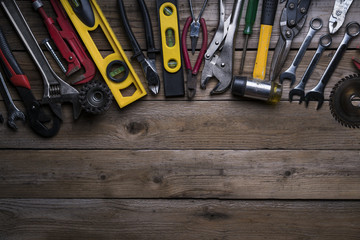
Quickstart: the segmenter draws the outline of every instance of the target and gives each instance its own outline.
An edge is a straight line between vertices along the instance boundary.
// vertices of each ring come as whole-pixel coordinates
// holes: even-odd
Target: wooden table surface
[[[217,82],[212,80],[206,90],[198,89],[194,101],[184,98],[164,98],[163,88],[158,96],[147,96],[121,110],[114,101],[107,114],[99,116],[82,115],[77,121],[73,120],[70,105],[63,106],[64,119],[59,134],[51,139],[44,139],[34,134],[27,125],[18,124],[18,132],[11,131],[4,123],[0,129],[0,239],[52,239],[75,239],[79,240],[106,239],[325,239],[360,239],[360,171],[359,130],[342,127],[331,115],[328,104],[330,91],[337,81],[346,76],[357,72],[350,59],[360,54],[356,47],[360,42],[360,37],[351,44],[326,89],[324,106],[317,112],[315,103],[310,103],[309,108],[288,101],[289,82],[285,83],[281,102],[275,106],[233,97],[230,92],[215,96],[208,95]],[[305,27],[295,39],[284,70],[290,65],[308,30],[310,19],[316,16],[323,18],[324,27],[315,37],[297,72],[298,79],[303,74],[316,49],[319,37],[328,31],[327,27],[334,1],[313,0]],[[40,75],[3,11],[1,11],[0,23],[8,39],[15,56],[30,79],[33,90],[38,99],[42,97],[43,87]],[[98,1],[128,57],[132,56],[130,45],[120,20],[116,1]],[[17,1],[36,37],[40,41],[48,35],[40,17],[31,7],[31,1]],[[342,39],[345,30],[343,26],[334,37],[332,47],[325,52],[312,76],[307,88],[315,86]],[[141,46],[145,49],[144,32],[136,1],[124,0],[129,19]],[[250,39],[244,75],[251,76],[256,54],[260,17],[259,13]],[[218,0],[209,0],[204,16],[207,21],[210,40],[215,33],[218,20]],[[242,17],[236,42],[235,65],[234,72],[238,73],[244,38],[242,32],[244,21]],[[270,49],[268,69],[279,34],[279,16],[284,4],[279,4]],[[147,1],[156,37],[156,45],[160,46],[155,1]],[[360,21],[360,1],[354,1],[345,21]],[[180,28],[190,13],[187,1],[179,1]],[[93,34],[104,54],[109,50],[100,34]],[[133,60],[132,65],[145,85],[145,80],[138,63]],[[23,110],[22,104],[12,86],[11,91],[17,105]],[[199,12],[202,1],[194,0],[195,12]],[[46,10],[54,17],[49,1],[44,1]],[[231,12],[233,1],[226,1],[226,12]],[[63,77],[53,60],[49,58],[56,72]],[[6,110],[2,100],[0,110],[6,117]],[[160,71],[160,55],[157,67]]]

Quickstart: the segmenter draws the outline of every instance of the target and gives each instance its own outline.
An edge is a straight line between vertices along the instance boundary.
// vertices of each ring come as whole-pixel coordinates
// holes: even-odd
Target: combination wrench
[[[59,119],[62,119],[61,103],[70,102],[73,106],[74,119],[78,118],[81,112],[81,106],[79,100],[79,92],[60,78],[51,67],[27,23],[18,6],[15,0],[0,0],[1,5],[12,23],[18,34],[37,66],[43,79],[44,85],[44,94],[41,103],[49,105],[51,109]]]
[[[8,116],[7,123],[10,128],[14,130],[17,130],[17,127],[15,123],[16,120],[23,120],[21,121],[25,122],[25,117],[24,113],[17,108],[13,101],[11,96],[4,79],[1,73],[0,74],[0,92],[4,101],[8,112]]]
[[[305,99],[306,105],[307,107],[310,101],[318,101],[317,111],[319,110],[323,104],[324,100],[324,92],[325,88],[336,68],[341,60],[343,55],[348,47],[351,40],[360,34],[360,24],[357,22],[349,22],[346,27],[346,31],[343,39],[341,43],[333,57],[322,76],[319,82],[316,87],[315,87],[306,94]]]
[[[319,44],[315,54],[314,55],[302,78],[298,85],[293,88],[289,93],[289,101],[292,102],[295,95],[300,97],[299,102],[300,105],[305,99],[305,87],[316,66],[319,61],[322,54],[332,43],[332,39],[331,35],[327,34],[320,37]]]
[[[295,83],[296,79],[296,71],[306,52],[306,51],[310,44],[315,34],[322,28],[323,24],[322,19],[318,18],[313,18],[310,22],[310,27],[306,37],[305,38],[300,48],[291,65],[287,70],[280,75],[280,83],[283,84],[284,79],[287,79],[291,81],[291,86]]]

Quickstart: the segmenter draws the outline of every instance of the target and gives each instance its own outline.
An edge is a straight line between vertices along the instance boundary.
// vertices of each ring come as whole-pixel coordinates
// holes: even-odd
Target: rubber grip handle
[[[244,32],[242,32],[246,35],[251,35],[252,33],[252,28],[256,19],[258,4],[259,0],[249,0],[248,2],[246,14],[245,19],[245,25]]]
[[[156,49],[154,41],[154,37],[152,25],[150,15],[148,9],[144,0],[138,0],[138,5],[139,3],[140,10],[143,16],[143,21],[145,32],[146,42],[147,50],[149,58],[154,59],[155,59],[155,53],[158,53],[159,51],[160,50]]]
[[[257,53],[254,69],[253,74],[253,78],[255,79],[264,80],[266,75],[266,69],[268,54],[269,47],[272,33],[272,28],[274,28],[270,25],[261,25],[260,34]]]
[[[187,70],[192,70],[192,68],[188,52],[187,53],[187,48],[186,44],[187,34],[189,30],[189,28],[193,19],[191,18],[193,17],[188,17],[184,25],[181,38],[182,50],[184,61]]]
[[[4,65],[5,72],[7,76],[15,87],[23,87],[29,89],[31,89],[31,87],[27,77],[23,72],[11,51],[8,43],[3,32],[1,28],[0,31],[0,57],[3,67]]]
[[[273,26],[276,14],[278,4],[278,0],[263,0],[262,12],[261,21],[261,25],[269,25]]]

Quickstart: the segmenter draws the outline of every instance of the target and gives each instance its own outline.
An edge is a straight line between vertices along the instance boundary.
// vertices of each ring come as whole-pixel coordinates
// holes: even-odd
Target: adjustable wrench
[[[280,75],[280,83],[283,84],[284,79],[288,79],[291,80],[291,86],[295,83],[296,79],[296,71],[312,40],[312,39],[316,33],[318,31],[322,28],[323,24],[322,19],[318,18],[313,18],[310,22],[310,27],[308,33],[303,42],[300,48],[291,65],[287,70]],[[315,24],[318,23],[318,25]]]
[[[42,104],[49,104],[51,109],[59,119],[62,119],[61,103],[68,102],[73,103],[73,109],[74,119],[78,118],[81,112],[81,106],[79,102],[79,92],[61,79],[53,70],[47,60],[36,40],[25,20],[15,0],[0,0],[2,6],[16,30],[41,73],[44,83],[44,94],[42,100],[41,99]]]
[[[324,101],[324,92],[325,88],[341,59],[347,48],[351,40],[360,34],[360,24],[357,22],[350,22],[346,27],[346,31],[343,39],[341,43],[331,61],[322,76],[319,82],[316,87],[311,90],[306,94],[305,99],[306,105],[308,106],[309,101],[318,101],[317,111],[320,109]]]
[[[14,103],[7,87],[4,79],[1,73],[0,74],[0,92],[2,96],[6,106],[8,113],[8,118],[7,123],[10,128],[14,130],[17,130],[17,127],[15,123],[16,120],[23,120],[21,121],[25,122],[25,116],[23,112],[18,109]]]
[[[332,39],[331,35],[327,34],[328,35],[324,35],[320,38],[318,48],[305,72],[301,80],[297,86],[289,92],[289,101],[292,102],[293,100],[293,96],[297,95],[298,96],[300,97],[299,101],[299,105],[305,98],[305,87],[318,62],[319,62],[321,56],[325,49],[329,47],[332,43]]]

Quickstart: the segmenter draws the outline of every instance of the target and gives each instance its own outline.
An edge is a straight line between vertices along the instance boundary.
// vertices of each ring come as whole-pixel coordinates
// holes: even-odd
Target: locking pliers
[[[346,15],[353,1],[354,0],[335,0],[335,2],[332,14],[330,17],[329,22],[329,30],[330,34],[334,34],[335,33],[340,29],[343,24],[345,20]]]
[[[208,82],[214,76],[219,82],[216,86],[211,92],[211,94],[217,94],[225,92],[230,86],[233,77],[234,43],[236,38],[236,34],[243,6],[244,0],[238,0],[234,1],[234,5],[232,15],[225,21],[225,7],[223,1],[219,0],[219,12],[220,14],[218,27],[213,39],[209,46],[205,55],[205,63],[201,79],[201,88],[205,89]],[[217,54],[215,53],[220,52]]]

